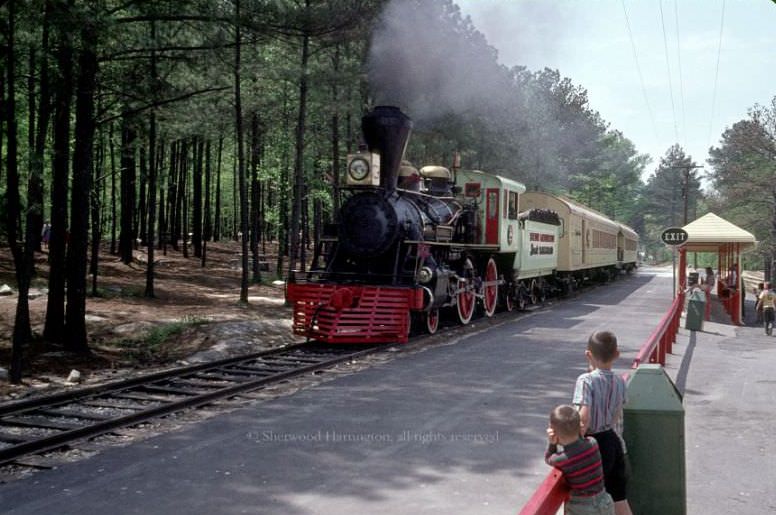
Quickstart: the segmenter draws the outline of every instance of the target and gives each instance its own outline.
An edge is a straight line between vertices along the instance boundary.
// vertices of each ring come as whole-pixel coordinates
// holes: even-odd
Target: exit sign
[[[672,227],[664,230],[661,235],[661,241],[667,245],[681,245],[685,243],[688,238],[688,233],[684,229],[676,227]]]

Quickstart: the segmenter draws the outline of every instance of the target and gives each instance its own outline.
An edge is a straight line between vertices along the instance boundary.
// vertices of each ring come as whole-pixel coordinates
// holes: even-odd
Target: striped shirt
[[[593,434],[613,429],[620,433],[619,427],[615,427],[615,423],[621,423],[623,405],[627,402],[625,380],[610,370],[604,369],[597,369],[581,375],[577,378],[572,404],[579,406],[589,406],[589,419],[586,434]]]
[[[769,290],[764,290],[759,296],[759,300],[761,305],[763,309],[774,309],[776,302],[776,296],[773,291]]]
[[[558,451],[557,445],[550,444],[545,454],[545,461],[562,472],[573,496],[588,497],[604,492],[604,481],[601,458],[597,442],[593,437],[580,438],[574,442],[563,447],[563,451]]]

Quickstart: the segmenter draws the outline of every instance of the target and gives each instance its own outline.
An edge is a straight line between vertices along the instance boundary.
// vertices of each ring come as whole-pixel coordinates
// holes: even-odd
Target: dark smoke
[[[393,0],[388,5],[378,21],[371,45],[369,63],[369,76],[376,103],[396,105],[408,112],[417,123],[431,122],[448,114],[465,114],[494,105],[505,92],[505,69],[497,64],[497,52],[473,26],[468,17],[463,18],[458,7],[451,0]]]

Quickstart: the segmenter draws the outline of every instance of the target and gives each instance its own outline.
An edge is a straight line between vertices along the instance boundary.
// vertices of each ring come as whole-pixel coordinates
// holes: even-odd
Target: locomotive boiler
[[[518,181],[480,171],[431,165],[418,169],[403,159],[413,122],[396,107],[379,106],[361,119],[365,145],[356,153],[348,156],[341,206],[334,223],[328,225],[316,246],[315,256],[309,271],[290,274],[286,297],[293,307],[293,327],[295,334],[330,343],[404,342],[413,328],[433,333],[437,330],[441,312],[448,312],[462,324],[468,324],[478,308],[485,316],[492,316],[499,306],[509,310],[540,302],[549,291],[567,289],[585,277],[577,271],[558,271],[558,250],[566,235],[563,222],[556,211],[534,203],[532,209],[520,211],[520,199],[527,189]],[[616,258],[611,264],[596,263],[596,267],[617,267]]]

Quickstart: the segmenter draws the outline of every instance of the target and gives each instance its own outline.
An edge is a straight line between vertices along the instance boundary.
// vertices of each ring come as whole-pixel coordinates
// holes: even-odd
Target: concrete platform
[[[776,512],[776,464],[773,458],[776,453],[776,415],[773,408],[776,395],[776,337],[765,335],[762,327],[757,326],[753,316],[754,300],[747,302],[747,326],[734,326],[718,301],[713,297],[712,321],[704,324],[703,331],[680,330],[674,350],[666,369],[684,395],[686,444],[687,493],[688,515],[728,514],[757,515]]]
[[[480,322],[453,337],[441,336],[439,345],[285,397],[248,406],[232,413],[127,447],[111,449],[95,457],[0,486],[0,504],[3,514],[165,513],[221,514],[246,513],[275,514],[515,514],[548,472],[543,456],[548,411],[557,404],[570,401],[575,377],[585,369],[584,350],[588,334],[597,329],[612,329],[618,334],[623,355],[618,371],[627,370],[639,347],[671,304],[671,271],[645,269],[637,275],[521,317]],[[668,367],[685,392],[687,409],[687,465],[690,514],[765,514],[773,504],[774,465],[766,460],[774,445],[767,401],[775,376],[770,371],[776,339],[757,335],[755,329],[708,324],[705,332],[692,334],[683,330]]]

